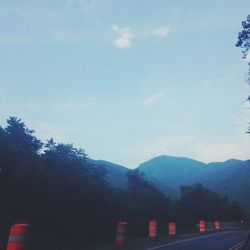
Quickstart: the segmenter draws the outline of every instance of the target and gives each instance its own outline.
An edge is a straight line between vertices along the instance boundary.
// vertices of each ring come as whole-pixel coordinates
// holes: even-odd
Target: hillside
[[[250,197],[249,193],[250,187],[250,160],[246,161],[236,160],[234,159],[223,162],[216,162],[207,164],[194,160],[188,158],[167,156],[159,156],[148,161],[142,164],[138,167],[145,175],[150,180],[159,188],[173,197],[179,196],[179,187],[182,185],[189,185],[197,182],[201,183],[206,187],[224,196],[226,196],[230,199],[240,202],[245,207],[250,208]]]
[[[144,173],[146,177],[150,180],[158,187],[162,190],[166,192],[171,190],[171,195],[174,196],[178,195],[180,185],[189,185],[194,183],[204,175],[206,171],[206,164],[198,161],[187,158],[181,157],[163,156],[159,156],[139,165],[138,169]]]
[[[216,163],[208,164],[209,168],[216,166],[216,169],[214,168],[207,176],[203,176],[200,180],[201,184],[202,183],[207,187],[221,195],[227,196],[231,199],[239,202],[246,207],[250,208],[250,192],[249,194],[250,186],[250,160],[246,161],[230,160],[231,161],[226,161],[222,163],[218,163],[217,166]]]
[[[117,164],[112,163],[112,162],[101,160],[91,160],[91,162],[95,164],[105,168],[106,172],[106,174],[105,178],[108,182],[109,183],[115,187],[120,188],[124,188],[126,185],[127,181],[126,177],[126,173],[128,170],[127,168]]]
[[[250,160],[246,161],[236,160],[234,159],[223,162],[217,162],[206,164],[202,162],[187,158],[182,157],[164,156],[159,156],[139,165],[138,169],[145,174],[146,179],[150,181],[162,191],[173,198],[179,197],[180,191],[180,186],[185,185],[191,185],[197,182],[201,183],[206,187],[224,196],[226,196],[230,199],[240,202],[245,208],[250,208],[250,197],[249,193],[250,187]],[[92,161],[97,164],[105,167],[107,173],[106,180],[115,187],[124,188],[127,181],[126,176],[127,168],[110,162],[100,160],[98,161]]]

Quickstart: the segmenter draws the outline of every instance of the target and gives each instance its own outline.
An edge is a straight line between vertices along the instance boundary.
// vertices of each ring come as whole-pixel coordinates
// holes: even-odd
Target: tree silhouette
[[[50,249],[78,249],[89,244],[98,243],[105,241],[114,241],[116,220],[127,220],[129,229],[129,237],[147,236],[148,220],[155,219],[159,221],[159,226],[165,230],[166,223],[176,216],[187,223],[201,216],[205,216],[211,219],[222,215],[222,210],[225,219],[233,219],[241,217],[243,212],[237,203],[231,203],[199,185],[182,188],[181,198],[175,203],[173,211],[172,201],[154,186],[151,182],[147,181],[142,173],[138,170],[130,170],[127,175],[127,186],[123,189],[112,188],[105,180],[105,169],[101,166],[92,164],[83,150],[75,148],[73,144],[56,143],[53,139],[49,139],[45,144],[35,137],[33,130],[28,129],[20,119],[11,116],[7,121],[7,128],[0,127],[0,225],[0,234],[2,238],[0,242],[0,248],[5,250],[10,225],[17,220],[24,219],[32,223],[32,237],[31,248],[35,250]]]
[[[242,23],[242,31],[238,33],[238,40],[236,44],[236,47],[240,47],[242,48],[243,58],[248,60],[247,61],[248,65],[250,66],[250,15],[248,15],[245,22],[244,20]],[[250,68],[249,68],[247,80],[250,85]],[[250,96],[248,96],[247,101],[249,101],[250,103]],[[248,133],[250,134],[250,126],[247,132]]]

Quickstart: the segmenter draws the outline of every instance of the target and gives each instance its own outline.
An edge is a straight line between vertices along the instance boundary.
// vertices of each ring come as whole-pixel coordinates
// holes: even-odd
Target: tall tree
[[[250,50],[249,52],[250,46],[250,15],[248,15],[246,21],[243,21],[242,24],[242,31],[238,33],[238,40],[236,44],[236,47],[240,47],[242,48],[243,58],[247,60],[247,62],[249,65],[250,67]],[[249,68],[248,81],[250,85],[250,70]]]
[[[161,192],[150,182],[146,180],[144,174],[137,169],[135,170],[130,170],[127,174],[128,183],[127,188],[127,199],[129,204],[128,211],[128,219],[131,225],[130,227],[130,231],[133,236],[137,236],[139,235],[144,236],[147,231],[147,221],[151,219],[159,220],[159,223],[164,223],[170,219],[171,213],[171,206],[172,204],[169,198],[167,197]]]
[[[16,149],[19,152],[21,152],[25,155],[33,153],[38,153],[42,146],[42,145],[41,141],[36,138],[33,134],[34,134],[34,130],[29,130],[26,126],[21,120],[16,117],[10,117],[7,121],[7,126],[5,129],[8,140],[8,146],[12,148],[12,149]]]
[[[246,59],[247,62],[249,66],[250,67],[250,15],[248,15],[245,22],[244,20],[242,23],[242,31],[238,33],[238,40],[236,44],[236,47],[240,47],[242,48],[243,58]],[[247,79],[247,80],[250,85],[250,68],[249,69]],[[247,99],[250,103],[250,94]],[[250,134],[250,126],[247,132],[248,133]]]

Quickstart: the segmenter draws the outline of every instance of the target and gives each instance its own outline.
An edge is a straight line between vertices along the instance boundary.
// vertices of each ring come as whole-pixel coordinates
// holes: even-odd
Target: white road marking
[[[176,241],[171,243],[168,243],[161,245],[151,248],[145,249],[146,250],[153,250],[158,249],[162,247],[169,246],[185,242],[193,241],[196,240],[210,237],[214,236],[216,234],[212,234],[210,235],[202,236],[189,239]],[[221,234],[219,235],[224,234],[232,233],[232,231],[228,231],[230,232],[225,232],[217,233],[216,235]]]
[[[246,241],[244,241],[246,240],[242,241],[236,244],[229,249],[230,250],[237,250],[241,248],[244,244]]]

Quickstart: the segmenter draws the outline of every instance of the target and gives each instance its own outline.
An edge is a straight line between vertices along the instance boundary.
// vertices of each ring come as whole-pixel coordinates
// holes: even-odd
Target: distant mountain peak
[[[230,159],[223,162],[213,162],[208,164],[186,157],[182,157],[166,155],[159,155],[139,165],[137,169],[144,173],[146,179],[150,181],[163,192],[172,197],[176,197],[180,195],[180,186],[187,185],[192,185],[198,182],[203,184],[206,187],[224,196],[227,196],[231,199],[238,201],[245,206],[249,208],[250,206],[250,201],[244,197],[249,197],[250,182],[249,184],[250,174],[250,160],[245,161],[234,159]],[[113,186],[120,188],[126,188],[127,182],[126,174],[129,169],[125,167],[108,161],[98,160],[97,161],[91,160],[94,164],[99,165],[107,170],[106,180]]]
[[[155,162],[159,163],[160,162],[166,162],[164,163],[171,162],[192,162],[199,163],[205,165],[205,163],[200,161],[198,161],[194,159],[186,157],[175,156],[165,155],[161,155],[157,156],[139,165],[138,168],[139,168],[148,163]]]

